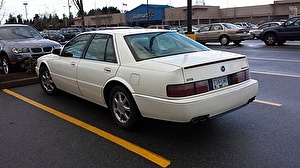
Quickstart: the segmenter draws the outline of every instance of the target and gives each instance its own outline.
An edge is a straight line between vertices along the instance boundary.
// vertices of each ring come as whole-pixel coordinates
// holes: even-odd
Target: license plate
[[[228,81],[227,76],[225,76],[221,77],[212,79],[213,87],[215,89],[223,88],[224,87],[228,86]]]

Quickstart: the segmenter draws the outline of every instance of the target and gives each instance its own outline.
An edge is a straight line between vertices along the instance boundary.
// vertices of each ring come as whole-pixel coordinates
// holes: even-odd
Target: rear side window
[[[85,59],[89,59],[94,60],[103,61],[116,63],[117,62],[114,48],[113,43],[112,36],[110,35],[96,34],[93,39],[92,39],[90,44],[85,55]]]

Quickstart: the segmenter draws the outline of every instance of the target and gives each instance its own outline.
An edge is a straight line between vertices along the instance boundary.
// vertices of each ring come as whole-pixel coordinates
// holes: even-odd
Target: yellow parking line
[[[254,102],[264,104],[278,107],[282,106],[282,104],[275,103],[266,101],[258,100],[254,100]]]
[[[30,104],[45,111],[54,115],[58,117],[76,125],[96,134],[110,141],[123,147],[128,150],[133,152],[143,157],[160,166],[161,167],[166,167],[170,165],[171,161],[150,151],[118,137],[100,129],[93,126],[77,119],[58,111],[54,109],[37,102],[23,96],[17,93],[7,89],[3,89],[4,92]]]

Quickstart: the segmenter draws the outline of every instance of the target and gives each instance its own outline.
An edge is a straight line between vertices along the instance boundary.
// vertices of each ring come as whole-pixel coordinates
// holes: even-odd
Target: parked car
[[[65,40],[69,40],[76,36],[77,35],[81,33],[81,30],[79,28],[75,28],[69,27],[71,28],[61,28],[59,32],[63,35],[64,35],[65,39]]]
[[[245,55],[212,50],[189,38],[174,31],[141,29],[116,29],[82,33],[71,40],[62,49],[46,56],[40,57],[37,61],[36,71],[39,77],[42,89],[48,94],[56,94],[58,90],[62,90],[110,109],[111,115],[118,126],[125,129],[131,129],[143,117],[176,122],[195,122],[213,117],[242,106],[254,100],[258,90],[258,82],[250,78],[248,61]]]
[[[236,22],[238,23],[234,23],[234,24],[242,27],[243,28],[251,30],[252,29],[257,29],[257,26],[256,25],[249,22]]]
[[[278,45],[282,45],[287,41],[289,41],[300,40],[300,16],[296,17],[294,17],[289,19],[281,25],[272,27],[266,28],[260,33],[259,37],[266,45],[271,46],[275,45],[277,43]]]
[[[43,37],[47,39],[53,40],[59,42],[64,42],[65,40],[65,39],[64,35],[63,35],[56,30],[47,30],[43,31]]]
[[[52,40],[44,39],[36,29],[27,25],[13,24],[8,24],[6,25],[0,25],[0,70],[6,74],[11,73],[12,69],[19,68],[24,68],[24,63],[26,59],[33,58],[37,59],[40,56],[51,53],[54,49],[62,47],[60,44]]]
[[[284,22],[267,22],[265,23],[264,23],[259,26],[258,27],[257,29],[253,29],[249,30],[250,34],[250,38],[252,39],[257,38],[259,38],[259,35],[263,30],[264,29],[268,27],[271,27],[280,25]]]
[[[196,41],[200,42],[200,43],[204,44],[208,42],[220,42],[222,46],[223,45],[227,45],[231,42],[232,42],[236,44],[240,44],[241,42],[250,38],[250,35],[249,30],[241,28],[236,25],[229,23],[214,23],[212,24],[206,25],[199,29],[197,33],[196,34]]]
[[[167,25],[151,25],[146,28],[148,29],[163,29],[170,30],[171,28],[171,26]]]
[[[188,30],[188,28],[187,27],[183,27],[181,28],[177,31],[181,34],[185,34]],[[192,32],[196,32],[200,29],[199,28],[192,26]]]

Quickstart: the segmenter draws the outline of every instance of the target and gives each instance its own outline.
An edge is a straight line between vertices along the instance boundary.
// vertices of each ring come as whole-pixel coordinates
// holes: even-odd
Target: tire
[[[48,94],[50,95],[54,95],[57,94],[58,90],[52,79],[51,74],[50,76],[50,72],[46,66],[42,66],[44,67],[41,67],[39,75],[39,78],[42,89]]]
[[[10,63],[8,57],[7,56],[3,56],[2,58],[1,56],[1,61],[2,65],[1,63],[2,69],[4,74],[6,74],[10,73],[11,69],[10,67]]]
[[[222,37],[221,35],[219,42],[220,40],[221,45],[224,45],[225,46],[229,44],[230,40],[228,36],[224,35]]]
[[[121,86],[117,85],[111,90],[109,98],[109,108],[114,121],[120,127],[124,129],[129,130],[133,128],[138,122],[140,118],[140,114],[138,109],[131,94],[128,90]]]
[[[236,45],[238,45],[242,42],[240,41],[233,41],[233,43]]]
[[[278,41],[277,43],[278,45],[282,45],[287,41],[285,40],[281,40],[283,41]]]
[[[275,35],[273,34],[269,34],[265,35],[264,39],[264,43],[268,46],[274,46],[276,43],[277,39]]]

